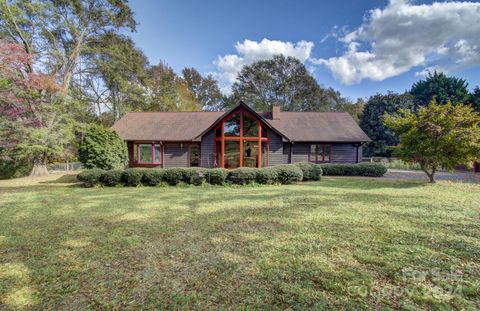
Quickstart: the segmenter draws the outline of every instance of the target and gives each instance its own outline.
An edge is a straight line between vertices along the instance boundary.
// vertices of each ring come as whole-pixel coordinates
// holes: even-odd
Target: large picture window
[[[330,162],[331,149],[331,145],[329,144],[311,144],[310,146],[309,159],[310,162],[314,162],[318,163],[323,162]]]
[[[268,144],[269,140],[266,129],[256,117],[243,109],[239,109],[228,116],[214,129],[215,133],[215,143],[214,147],[215,161],[215,166],[231,169],[239,167],[260,167],[268,165]]]
[[[162,165],[162,145],[154,143],[136,143],[133,150],[134,154],[134,162],[137,164],[149,164]]]

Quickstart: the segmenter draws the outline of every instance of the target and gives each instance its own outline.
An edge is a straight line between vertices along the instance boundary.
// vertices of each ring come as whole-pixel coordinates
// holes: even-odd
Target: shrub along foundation
[[[354,164],[319,164],[303,162],[302,163],[279,165],[274,167],[258,168],[239,168],[232,170],[221,169],[191,168],[152,169],[138,168],[131,168],[124,170],[114,170],[106,171],[97,169],[87,170],[80,173],[77,178],[86,187],[101,185],[110,187],[119,185],[128,186],[156,186],[162,184],[174,186],[180,183],[199,186],[203,184],[222,185],[226,184],[245,185],[254,183],[261,184],[290,184],[302,181],[319,181],[322,175],[339,176],[358,176],[379,177],[384,175],[387,170],[385,166],[376,163]]]

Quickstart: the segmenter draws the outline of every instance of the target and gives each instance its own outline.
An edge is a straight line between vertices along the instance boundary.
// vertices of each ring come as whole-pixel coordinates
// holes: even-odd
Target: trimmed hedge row
[[[378,177],[382,176],[386,173],[387,169],[384,165],[376,163],[348,164],[324,164],[320,165],[312,163],[301,163],[280,165],[273,167],[259,168],[240,168],[232,170],[218,169],[190,168],[151,169],[137,168],[131,168],[124,170],[114,170],[106,171],[98,169],[86,170],[80,173],[76,178],[87,187],[92,187],[101,184],[105,186],[115,186],[119,185],[132,186],[137,186],[141,184],[148,186],[156,186],[162,183],[168,184],[174,186],[180,183],[195,185],[201,185],[206,183],[214,185],[222,185],[226,183],[233,184],[244,185],[253,183],[264,184],[291,184],[301,181],[320,180],[322,175],[333,176],[361,176]]]
[[[119,185],[132,186],[137,186],[141,184],[148,186],[156,186],[162,183],[174,186],[180,183],[195,185],[209,184],[216,185],[222,185],[226,183],[233,184],[244,185],[253,183],[266,184],[272,184],[277,183],[288,184],[302,181],[303,177],[302,170],[296,165],[282,165],[275,167],[270,167],[258,169],[254,168],[239,168],[234,170],[194,168],[147,169],[139,168],[130,168],[123,171],[119,170],[106,171],[97,169],[87,170],[80,173],[76,178],[87,187],[92,187],[96,185],[102,185],[111,187]]]
[[[323,171],[323,175],[328,176],[354,176],[377,177],[381,177],[387,172],[387,168],[383,164],[377,163],[361,163],[359,164],[322,164],[321,167]]]

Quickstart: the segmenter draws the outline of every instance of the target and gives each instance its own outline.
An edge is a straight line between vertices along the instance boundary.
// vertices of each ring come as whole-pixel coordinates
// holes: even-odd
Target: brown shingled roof
[[[292,141],[297,141],[342,142],[364,142],[371,141],[369,137],[362,130],[348,113],[340,112],[280,112],[280,119],[271,119],[271,113],[267,113],[263,114],[264,118],[270,123],[270,125],[286,136]]]
[[[113,127],[124,140],[165,141],[196,141],[201,140],[198,136],[211,128],[226,112],[154,112],[128,113],[115,123]],[[348,113],[324,112],[281,112],[279,120],[272,120],[270,112],[259,114],[268,125],[278,132],[284,135],[284,138],[292,141],[347,142],[363,142],[370,141],[369,137],[364,133]]]

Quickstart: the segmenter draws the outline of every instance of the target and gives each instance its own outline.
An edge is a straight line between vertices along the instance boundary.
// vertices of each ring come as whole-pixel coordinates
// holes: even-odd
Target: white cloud
[[[223,90],[228,92],[230,86],[235,80],[238,73],[244,65],[248,65],[258,60],[271,59],[274,55],[281,54],[297,58],[303,62],[310,58],[312,50],[314,46],[313,42],[301,41],[296,43],[265,39],[264,39],[259,42],[246,39],[242,42],[237,42],[235,46],[236,54],[230,54],[219,57],[215,62],[217,69],[216,76],[220,81],[223,86]]]
[[[392,0],[385,8],[371,10],[361,26],[354,31],[343,36],[338,40],[345,43],[346,51],[343,55],[326,59],[312,59],[313,63],[323,65],[330,69],[335,78],[347,85],[357,83],[365,79],[380,81],[407,72],[413,67],[421,66],[425,69],[416,74],[423,74],[426,69],[439,68],[448,71],[453,71],[469,67],[480,65],[480,3],[464,2],[447,2],[416,5],[407,0]]]

